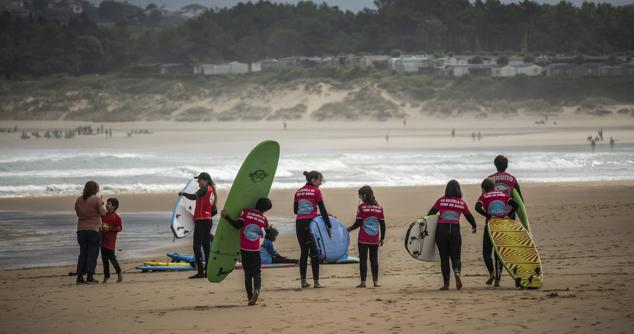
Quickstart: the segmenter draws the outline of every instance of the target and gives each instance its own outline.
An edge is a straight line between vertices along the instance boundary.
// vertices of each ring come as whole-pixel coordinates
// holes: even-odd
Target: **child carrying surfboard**
[[[502,271],[502,265],[496,255],[495,260],[495,276],[494,273],[494,267],[492,259],[493,245],[490,239],[488,231],[488,225],[489,221],[492,217],[503,218],[509,216],[514,215],[520,205],[506,194],[496,189],[496,184],[491,178],[485,178],[481,184],[482,194],[478,199],[476,203],[475,210],[483,216],[486,217],[485,222],[485,227],[483,239],[482,255],[489,274],[489,278],[486,282],[487,285],[491,285],[495,281],[494,287],[499,287],[499,284]],[[506,210],[507,206],[511,208],[507,214]]]
[[[439,215],[435,238],[441,260],[441,270],[444,283],[440,290],[449,290],[450,270],[449,264],[450,260],[452,265],[456,282],[456,289],[460,290],[462,286],[461,278],[460,274],[461,270],[461,245],[460,222],[460,215],[463,214],[472,227],[472,233],[476,233],[477,229],[475,220],[462,196],[460,185],[455,179],[448,182],[445,191],[445,195],[437,200],[432,208],[429,210],[428,215],[433,215],[439,212]]]
[[[378,280],[378,248],[383,245],[386,228],[384,217],[383,207],[376,201],[372,188],[366,184],[358,190],[359,199],[363,202],[358,205],[355,224],[347,228],[348,232],[356,229],[360,227],[358,235],[358,246],[360,263],[360,283],[357,287],[362,288],[366,287],[367,267],[367,258],[369,254],[371,269],[373,279],[374,287],[380,287],[381,285]]]
[[[331,235],[331,223],[323,201],[323,197],[319,188],[324,180],[323,175],[317,171],[308,172],[304,170],[303,174],[306,179],[306,184],[296,191],[294,198],[294,212],[296,215],[296,233],[300,249],[300,269],[301,287],[306,288],[310,286],[307,282],[306,277],[308,257],[310,253],[312,271],[314,284],[314,288],[319,288],[323,287],[319,283],[319,253],[311,235],[310,226],[311,221],[317,216],[318,209],[327,227],[328,234]]]
[[[221,211],[221,216],[227,220],[233,227],[240,230],[240,249],[243,268],[245,275],[245,287],[248,299],[248,305],[255,305],[260,294],[261,282],[261,272],[260,243],[262,235],[261,229],[268,229],[270,225],[264,213],[272,208],[272,204],[269,198],[260,198],[256,204],[255,209],[246,209],[242,210],[240,217],[234,221],[225,211]]]

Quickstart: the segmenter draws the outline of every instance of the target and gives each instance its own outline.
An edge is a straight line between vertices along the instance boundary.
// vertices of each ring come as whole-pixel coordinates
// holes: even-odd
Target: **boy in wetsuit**
[[[248,305],[255,305],[260,293],[261,283],[261,275],[260,242],[262,234],[261,230],[270,228],[267,218],[263,214],[272,208],[272,204],[269,198],[260,198],[256,204],[255,209],[244,209],[238,219],[234,220],[223,210],[220,215],[225,218],[233,227],[240,230],[240,244],[242,264],[245,275],[245,287],[248,299]]]
[[[493,263],[491,256],[493,249],[493,245],[488,234],[488,225],[489,219],[493,217],[502,218],[507,216],[514,215],[519,206],[512,198],[500,191],[496,190],[495,182],[489,178],[485,178],[481,185],[482,194],[478,199],[476,203],[475,210],[483,216],[486,217],[485,224],[482,253],[484,261],[489,273],[489,277],[485,284],[489,285],[495,280],[495,287],[499,287],[499,284],[502,271],[501,261],[495,255],[495,276]],[[506,212],[506,206],[511,207],[510,212]]]

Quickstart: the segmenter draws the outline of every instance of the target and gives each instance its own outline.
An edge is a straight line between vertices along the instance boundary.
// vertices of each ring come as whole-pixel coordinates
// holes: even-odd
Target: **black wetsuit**
[[[450,224],[438,223],[436,229],[436,234],[435,239],[441,260],[441,268],[443,279],[446,284],[450,279],[450,268],[449,264],[450,260],[454,273],[461,273],[461,243],[460,224]],[[476,223],[472,214],[465,214],[465,217],[471,226],[475,229]],[[433,208],[429,211],[428,215],[436,214],[439,210]]]
[[[195,221],[194,227],[193,244],[193,250],[196,262],[196,267],[199,275],[204,275],[205,273],[207,258],[210,252],[212,238],[211,231],[213,224],[213,219],[200,219]],[[181,193],[184,197],[190,200],[196,200],[206,195],[209,187],[205,187],[200,189],[194,194]],[[203,260],[203,253],[204,254],[204,262]]]
[[[370,263],[373,280],[376,281],[378,280],[378,274],[379,270],[378,261],[378,252],[379,244],[367,244],[358,242],[358,246],[360,263],[360,280],[365,282],[367,277],[367,267],[368,253],[369,255]],[[381,235],[381,244],[383,241],[385,236],[386,228],[385,221],[382,219],[379,220]],[[361,219],[357,219],[353,225],[348,229],[351,231],[355,229],[360,227],[362,223],[363,223]]]
[[[254,290],[260,290],[261,286],[261,260],[259,251],[249,251],[241,249],[241,260],[245,276],[245,287],[249,301],[254,294]],[[245,222],[241,219],[234,220],[228,216],[224,218],[235,228],[240,230]]]
[[[482,255],[489,274],[491,274],[495,271],[495,278],[499,281],[501,277],[502,271],[502,264],[496,253],[495,258],[495,266],[491,256],[493,252],[493,245],[491,240],[489,236],[488,227],[487,223],[484,230],[483,239]],[[514,216],[516,212],[520,205],[511,198],[507,203],[512,208],[509,213],[509,217]],[[476,211],[488,219],[492,217],[484,210],[482,203],[478,202],[475,207]]]
[[[311,233],[310,232],[310,223],[313,219],[296,219],[296,233],[300,249],[300,258],[299,262],[300,268],[300,275],[301,279],[306,279],[308,257],[310,254],[311,262],[311,267],[314,281],[319,279],[319,259],[318,255],[319,253],[317,249]],[[330,230],[331,227],[331,223],[323,202],[317,202],[321,216]],[[294,201],[294,213],[298,214],[298,203]]]

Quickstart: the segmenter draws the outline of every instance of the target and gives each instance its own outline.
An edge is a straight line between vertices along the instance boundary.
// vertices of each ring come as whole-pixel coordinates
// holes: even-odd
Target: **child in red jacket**
[[[111,262],[118,276],[117,282],[123,281],[121,269],[115,254],[117,234],[118,232],[122,231],[122,221],[120,217],[116,212],[119,207],[119,202],[117,198],[108,198],[106,206],[107,214],[102,217],[102,243],[101,252],[104,274],[103,283],[106,283],[110,277],[110,273],[109,262]]]

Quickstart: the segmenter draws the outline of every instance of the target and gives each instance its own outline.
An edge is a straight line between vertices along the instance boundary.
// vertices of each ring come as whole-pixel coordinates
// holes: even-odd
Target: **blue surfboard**
[[[336,262],[347,254],[350,239],[349,238],[349,234],[345,226],[336,218],[332,216],[329,217],[332,227],[332,235],[328,236],[327,227],[321,216],[317,216],[310,222],[310,230],[317,249],[319,253],[319,257],[321,261],[332,262]]]

